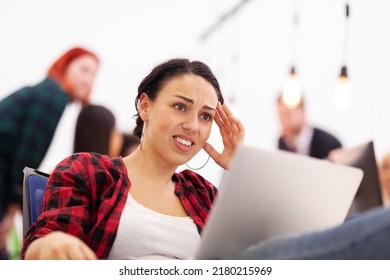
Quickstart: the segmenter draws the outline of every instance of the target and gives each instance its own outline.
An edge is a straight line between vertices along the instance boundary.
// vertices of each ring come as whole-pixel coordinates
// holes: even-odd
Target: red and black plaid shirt
[[[121,215],[124,208],[131,183],[128,178],[127,170],[120,156],[112,159],[108,157],[93,153],[77,153],[60,162],[50,176],[43,200],[42,212],[38,219],[25,235],[20,258],[24,258],[26,249],[32,241],[53,231],[62,231],[78,237],[86,243],[97,255],[100,260],[108,257],[116,236]],[[200,234],[210,210],[214,199],[217,194],[217,189],[209,182],[199,175],[188,170],[173,174],[173,180],[177,182],[175,192],[181,201],[183,206],[196,225]]]

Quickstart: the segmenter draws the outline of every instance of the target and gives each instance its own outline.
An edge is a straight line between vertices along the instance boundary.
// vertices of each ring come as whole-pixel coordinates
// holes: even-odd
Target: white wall
[[[267,149],[274,149],[279,128],[274,109],[274,100],[286,77],[291,63],[291,41],[293,0],[252,0],[232,18],[219,28],[204,43],[199,40],[200,36],[227,10],[240,1],[227,0],[150,0],[134,1],[73,0],[65,1],[43,0],[0,0],[0,98],[25,85],[39,82],[54,59],[68,48],[79,45],[92,49],[99,55],[102,61],[91,101],[104,104],[115,112],[120,129],[129,130],[135,125],[132,116],[135,112],[133,102],[139,82],[157,63],[172,57],[183,56],[207,62],[216,74],[227,99],[235,98],[234,108],[246,126],[248,144]],[[351,11],[347,60],[353,97],[351,109],[341,115],[332,108],[333,92],[342,62],[342,42],[344,23],[344,1],[334,0],[299,0],[300,21],[297,36],[297,68],[306,96],[308,115],[310,122],[334,133],[340,138],[347,149],[370,139],[374,140],[378,159],[390,149],[390,133],[386,130],[390,114],[388,109],[390,86],[390,42],[388,33],[390,5],[388,0],[350,1]],[[73,137],[74,121],[79,108],[75,105],[68,108],[59,126],[53,143],[42,166],[43,170],[51,170],[58,161],[71,152]],[[222,171],[214,164],[210,163],[201,173],[217,184]],[[221,147],[217,131],[213,131],[212,141],[217,147]],[[201,156],[192,165],[199,165],[205,158]]]

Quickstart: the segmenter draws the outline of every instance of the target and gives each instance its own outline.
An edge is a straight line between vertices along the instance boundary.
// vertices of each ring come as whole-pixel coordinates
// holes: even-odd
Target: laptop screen
[[[363,173],[360,169],[340,164],[334,164],[328,161],[283,151],[268,151],[243,145],[239,147],[234,158],[229,171],[224,173],[219,188],[220,192],[209,215],[202,233],[202,239],[199,249],[195,255],[195,259],[204,259],[225,258],[233,255],[248,246],[274,236],[286,234],[307,232],[331,227],[343,223],[361,181]]]
[[[348,165],[362,169],[364,173],[362,181],[359,187],[350,209],[347,215],[347,219],[354,217],[357,214],[380,205],[382,205],[382,201],[381,190],[378,171],[373,142],[371,141],[349,150],[341,150],[336,152],[330,159],[333,162]]]

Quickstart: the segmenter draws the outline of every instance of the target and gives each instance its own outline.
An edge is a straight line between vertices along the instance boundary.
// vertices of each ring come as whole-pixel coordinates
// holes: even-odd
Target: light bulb
[[[341,73],[336,86],[334,96],[334,105],[336,109],[337,110],[341,112],[345,111],[349,108],[350,102],[350,88],[348,79],[347,75],[347,71],[345,66],[343,66],[341,70]]]
[[[293,67],[289,76],[289,77],[286,82],[283,89],[283,102],[286,106],[290,108],[294,108],[298,106],[300,103],[302,98],[301,93],[301,86],[299,82],[295,73],[294,67]]]

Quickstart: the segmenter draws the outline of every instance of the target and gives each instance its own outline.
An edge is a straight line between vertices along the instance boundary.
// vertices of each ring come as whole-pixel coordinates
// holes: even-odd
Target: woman
[[[226,169],[237,145],[243,141],[244,129],[240,121],[235,118],[223,103],[223,99],[217,80],[205,64],[181,59],[174,59],[158,66],[140,84],[136,101],[138,116],[135,134],[143,140],[138,148],[131,154],[123,159],[119,158],[112,159],[97,154],[83,153],[73,155],[60,163],[50,177],[44,199],[42,215],[26,235],[24,248],[22,254],[29,258],[170,258],[186,258],[193,252],[199,239],[199,234],[204,224],[216,193],[216,188],[197,174],[188,170],[180,173],[174,173],[178,166],[188,161],[204,148],[219,165]],[[132,233],[134,237],[131,246],[145,243],[146,233],[155,235],[149,236],[150,240],[165,233],[166,238],[157,238],[159,244],[151,244],[149,248],[139,250],[125,246],[128,227],[143,231],[143,226],[132,224],[142,222],[154,228],[148,232]],[[210,134],[213,120],[219,125],[225,147],[221,155],[206,142]],[[171,238],[172,226],[161,226],[161,216],[167,218],[176,228],[178,234]],[[145,208],[150,210],[147,220],[151,219],[152,223],[141,220]],[[65,224],[57,224],[61,217],[72,215]],[[178,240],[187,246],[177,246]],[[134,221],[131,216],[139,218]]]
[[[6,97],[0,101],[0,208],[0,259],[5,257],[6,243],[12,224],[15,213],[21,208],[22,198],[23,167],[28,166],[34,168],[38,168],[52,140],[56,128],[67,104],[70,101],[80,101],[84,103],[88,102],[98,65],[98,57],[90,51],[77,47],[69,50],[57,59],[49,69],[47,76],[43,81],[33,86],[23,88]]]
[[[25,236],[22,258],[31,259],[184,259],[192,255],[200,242],[200,235],[218,190],[200,175],[188,170],[176,173],[177,166],[187,162],[203,148],[220,166],[227,170],[237,146],[244,141],[244,128],[223,103],[223,98],[217,81],[208,67],[204,63],[182,59],[174,59],[157,66],[140,84],[136,100],[137,120],[135,134],[141,136],[142,142],[133,153],[123,159],[119,157],[113,159],[95,154],[83,153],[73,155],[63,160],[51,175],[44,198],[42,214]],[[348,253],[359,253],[369,248],[380,251],[375,257],[390,256],[390,242],[388,236],[390,229],[389,212],[378,211],[332,230],[300,236],[287,236],[253,245],[234,258],[321,258],[326,250],[336,253],[333,258],[349,257]],[[220,154],[207,142],[213,120],[218,124],[225,148]],[[354,241],[344,252],[339,244],[345,245],[348,240]],[[350,238],[351,231],[359,238]],[[370,254],[355,255],[355,257],[366,257]],[[353,251],[350,247],[361,249]]]

